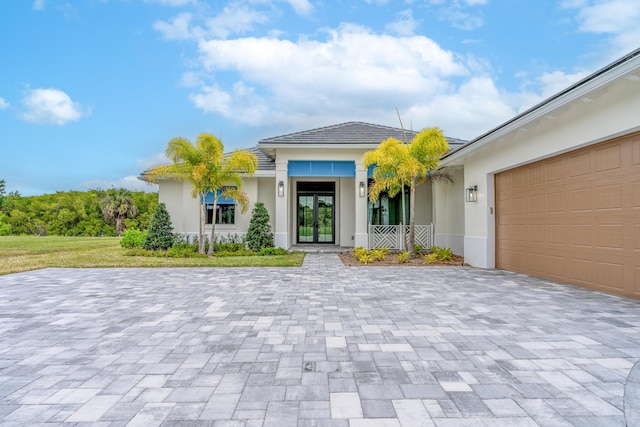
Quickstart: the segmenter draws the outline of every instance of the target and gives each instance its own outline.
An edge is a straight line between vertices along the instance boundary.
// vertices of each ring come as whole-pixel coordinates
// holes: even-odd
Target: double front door
[[[335,243],[335,223],[334,219],[335,215],[335,184],[332,182],[328,183],[316,182],[298,182],[297,187],[297,243]]]

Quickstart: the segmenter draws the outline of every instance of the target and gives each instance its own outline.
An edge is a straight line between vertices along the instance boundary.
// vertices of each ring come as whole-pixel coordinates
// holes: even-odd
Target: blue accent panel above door
[[[355,177],[355,161],[288,161],[288,176],[293,177]]]

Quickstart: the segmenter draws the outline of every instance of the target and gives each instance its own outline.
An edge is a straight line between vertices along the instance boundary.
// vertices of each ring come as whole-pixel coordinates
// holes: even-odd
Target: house
[[[400,224],[402,220],[400,196],[392,198],[384,196],[375,204],[368,201],[367,188],[373,171],[363,168],[362,159],[365,152],[377,148],[379,143],[391,137],[409,141],[418,133],[397,128],[357,122],[350,122],[264,139],[251,150],[258,157],[259,167],[253,177],[244,179],[244,189],[252,202],[263,202],[269,213],[276,246],[286,248],[299,244],[328,244],[344,247],[369,246],[368,224],[389,225]],[[198,199],[192,197],[190,183],[166,179],[159,182],[159,201],[165,203],[176,232],[196,233],[199,225]],[[243,214],[235,209],[234,201],[222,198],[218,203],[216,234],[245,234],[249,226],[251,211]],[[431,187],[424,185],[418,188],[417,199],[421,201],[416,216],[416,224],[432,224]],[[466,141],[447,137],[451,149],[460,148]],[[211,206],[208,210],[207,224],[211,224],[214,217]]]
[[[474,267],[497,268],[573,284],[610,293],[640,298],[640,53],[638,49],[469,142],[448,138],[451,150],[439,163],[453,175],[455,182],[419,186],[417,197],[417,224],[434,224],[435,245],[451,248]],[[341,246],[370,246],[370,224],[400,224],[399,196],[372,204],[365,195],[371,173],[362,167],[362,155],[389,137],[410,141],[416,133],[394,128],[356,122],[350,122],[261,140],[253,150],[258,155],[260,166],[255,176],[246,180],[246,190],[251,200],[264,202],[271,216],[276,246],[287,248],[300,243],[326,243]],[[198,228],[198,201],[193,198],[188,184],[164,180],[160,185],[160,201],[166,203],[177,232],[195,232]],[[225,222],[215,227],[218,232],[243,233],[249,228],[250,212],[244,215],[234,211],[233,201],[224,201],[219,213]]]
[[[457,179],[453,186],[435,183],[433,191],[435,238],[436,244],[452,247],[456,253],[464,253],[465,261],[476,267],[502,269],[573,284],[610,293],[640,298],[640,48],[618,60],[443,157],[441,164],[453,172]]]

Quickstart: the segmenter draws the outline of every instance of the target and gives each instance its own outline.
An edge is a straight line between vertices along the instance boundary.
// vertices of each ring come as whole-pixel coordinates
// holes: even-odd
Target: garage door
[[[640,298],[640,132],[511,170],[496,175],[496,264],[498,268],[569,283],[611,293]]]

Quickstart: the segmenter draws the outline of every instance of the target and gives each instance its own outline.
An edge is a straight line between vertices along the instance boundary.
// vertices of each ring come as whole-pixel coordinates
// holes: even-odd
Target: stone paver
[[[639,422],[640,368],[632,369],[640,357],[640,302],[507,272],[451,267],[344,267],[334,254],[308,254],[302,268],[66,269],[49,269],[0,277],[0,425],[120,425],[329,426],[559,426],[622,425]]]

